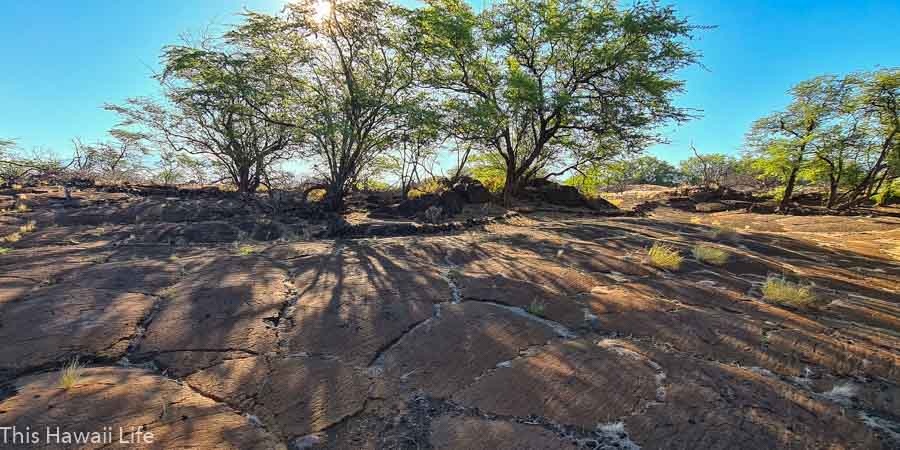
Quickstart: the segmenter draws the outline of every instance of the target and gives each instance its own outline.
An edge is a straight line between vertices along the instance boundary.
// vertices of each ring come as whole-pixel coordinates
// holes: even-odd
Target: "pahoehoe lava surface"
[[[191,208],[173,208],[162,198],[78,191],[78,205],[63,204],[58,191],[30,193],[31,212],[0,217],[0,234],[8,234],[30,219],[38,225],[0,257],[0,425],[58,426],[85,432],[105,426],[140,426],[155,432],[154,448],[646,448],[900,448],[900,219],[889,217],[785,217],[729,211],[713,213],[716,221],[739,231],[733,239],[715,239],[710,232],[712,218],[661,207],[646,217],[579,217],[536,212],[449,234],[348,240],[250,242],[253,252],[239,252],[231,243],[242,227],[253,230],[231,205],[198,203]],[[728,251],[731,259],[722,266],[705,265],[687,256],[680,271],[658,271],[643,260],[648,246],[662,241],[686,254],[701,242]],[[764,301],[759,288],[770,273],[810,282],[821,303],[814,309],[791,308]],[[61,366],[77,357],[86,367],[71,390],[58,387]]]

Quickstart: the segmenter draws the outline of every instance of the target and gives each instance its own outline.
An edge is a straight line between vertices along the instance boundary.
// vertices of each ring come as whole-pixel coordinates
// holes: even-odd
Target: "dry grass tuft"
[[[712,222],[712,227],[708,233],[708,238],[716,240],[722,240],[733,241],[739,239],[739,234],[737,230],[733,227],[728,225],[723,225],[717,221]]]
[[[32,232],[36,230],[36,222],[34,221],[28,221],[27,223],[19,227],[19,233],[28,233]]]
[[[163,298],[164,299],[170,300],[170,299],[174,298],[177,293],[177,289],[173,286],[169,286],[159,291],[159,296]]]
[[[649,263],[653,266],[664,269],[671,270],[678,270],[682,264],[683,258],[675,248],[663,244],[655,243],[650,249],[648,253],[649,259]]]
[[[696,260],[702,262],[715,265],[724,265],[728,260],[731,255],[727,252],[718,248],[704,245],[698,245],[693,247],[692,252],[693,255]]]
[[[544,317],[545,311],[545,307],[544,303],[539,302],[535,300],[525,309],[530,313],[540,317]]]
[[[77,357],[69,362],[64,366],[60,376],[59,387],[63,389],[68,390],[75,386],[81,378],[81,372],[83,368]]]
[[[763,297],[767,300],[777,303],[803,307],[811,305],[816,299],[815,295],[812,293],[811,286],[805,286],[798,283],[788,281],[783,277],[769,276],[762,288]]]
[[[238,247],[237,246],[237,251],[238,255],[244,256],[248,256],[253,254],[256,253],[256,249],[253,246],[249,245],[242,245]]]
[[[19,232],[14,232],[2,238],[0,238],[0,242],[4,242],[11,243],[17,242],[22,239],[22,234]]]
[[[26,204],[22,203],[18,203],[15,208],[15,211],[21,213],[29,212],[30,208]]]

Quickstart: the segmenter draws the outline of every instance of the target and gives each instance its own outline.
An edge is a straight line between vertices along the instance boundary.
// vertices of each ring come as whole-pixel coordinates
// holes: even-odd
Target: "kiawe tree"
[[[838,196],[836,200],[841,208],[853,207],[860,201],[868,198],[900,176],[900,69],[894,68],[875,71],[851,76],[850,83],[856,86],[856,95],[853,102],[862,118],[862,127],[868,139],[864,138],[858,143],[863,157],[859,164],[863,171],[860,181],[846,192]]]
[[[623,153],[636,152],[661,139],[656,130],[661,123],[688,120],[689,112],[673,105],[672,96],[682,90],[683,83],[673,78],[677,70],[694,63],[699,55],[685,45],[697,28],[676,15],[672,8],[642,1],[621,10],[614,1],[540,0],[511,0],[496,4],[479,15],[461,0],[427,0],[425,6],[410,13],[412,32],[409,37],[423,57],[420,75],[422,82],[443,94],[451,133],[459,140],[477,143],[482,150],[496,154],[505,164],[504,196],[508,202],[528,181],[565,174]]]
[[[254,78],[255,61],[230,46],[171,46],[166,48],[163,55],[164,72],[157,77],[163,88],[166,102],[158,102],[149,98],[131,98],[123,105],[106,105],[106,109],[116,112],[122,117],[121,127],[139,126],[148,138],[167,151],[174,151],[205,158],[225,172],[240,193],[253,193],[265,180],[267,171],[280,162],[289,159],[296,154],[296,135],[290,127],[273,123],[259,117],[257,110],[270,110],[276,107],[263,92],[248,89]]]
[[[824,131],[836,113],[838,103],[842,97],[840,90],[844,88],[844,84],[834,76],[823,76],[799,83],[788,92],[794,98],[787,108],[757,120],[753,125],[747,137],[749,143],[762,157],[759,161],[760,168],[767,174],[779,175],[783,179],[784,188],[779,206],[780,211],[786,210],[791,199],[801,170],[807,167],[824,144]]]
[[[783,110],[757,120],[748,134],[748,142],[757,155],[756,165],[764,175],[777,175],[782,181],[785,189],[778,210],[786,210],[797,182],[803,178],[814,183],[824,179],[828,189],[826,207],[850,208],[876,193],[885,183],[899,176],[896,160],[900,157],[900,118],[900,69],[883,69],[878,71],[847,75],[843,77],[823,76],[802,82],[790,90],[792,102]]]
[[[304,1],[288,4],[280,16],[248,13],[244,24],[226,35],[229,41],[256,59],[256,85],[281,108],[275,111],[256,110],[262,118],[272,123],[292,128],[306,137],[301,148],[323,182],[329,206],[336,211],[341,209],[343,200],[377,158],[409,136],[405,129],[410,112],[420,104],[422,92],[413,88],[415,55],[402,49],[402,21],[399,9],[382,0],[359,0],[355,1]]]

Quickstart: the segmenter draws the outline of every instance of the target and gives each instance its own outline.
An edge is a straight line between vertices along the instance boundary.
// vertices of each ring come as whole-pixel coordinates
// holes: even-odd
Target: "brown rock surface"
[[[369,386],[368,378],[363,370],[351,367],[338,361],[315,358],[251,357],[227,361],[189,376],[186,380],[188,384],[212,398],[216,398],[258,417],[264,423],[268,424],[284,438],[293,438],[321,431],[362,410]]]
[[[5,303],[0,306],[0,368],[0,380],[4,379],[4,374],[16,374],[30,369],[60,364],[66,360],[78,355],[110,360],[114,360],[124,355],[141,322],[151,311],[156,298],[136,293],[57,286],[44,289],[24,300]]]
[[[480,374],[495,367],[499,363],[510,360],[529,347],[542,344],[555,336],[552,329],[525,316],[497,306],[476,302],[466,302],[461,304],[447,305],[440,308],[440,316],[424,323],[407,334],[384,354],[382,364],[384,371],[383,380],[392,390],[421,390],[434,397],[447,397],[474,381]]]
[[[600,346],[588,339],[554,344],[537,350],[531,354],[502,365],[453,396],[453,400],[467,406],[473,406],[492,414],[521,417],[544,417],[558,423],[573,425],[590,429],[640,411],[647,403],[655,400],[657,393],[656,376],[661,367],[635,353],[611,346]]]
[[[518,423],[484,420],[473,418],[443,417],[432,423],[431,442],[435,449],[506,450],[572,449],[576,447],[540,427],[523,425]]]
[[[286,286],[287,272],[264,259],[253,256],[223,256],[214,258],[204,257],[183,260],[187,271],[165,294],[166,298],[159,313],[154,317],[138,350],[138,355],[156,355],[158,362],[175,374],[183,375],[208,366],[221,358],[252,354],[264,354],[276,349],[276,333],[264,319],[277,318],[287,298]]]
[[[201,395],[185,386],[142,370],[115,368],[91,368],[83,370],[80,378],[72,388],[65,390],[58,387],[59,373],[50,373],[19,379],[16,384],[17,395],[0,401],[0,426],[16,426],[19,431],[28,426],[32,430],[39,430],[40,442],[28,448],[64,448],[52,437],[48,446],[46,428],[74,433],[103,432],[105,427],[112,427],[112,443],[82,444],[77,448],[135,448],[130,444],[119,444],[119,428],[123,429],[125,439],[132,439],[131,430],[139,427],[153,434],[152,443],[142,441],[137,448],[272,449],[286,448],[263,429],[253,425],[249,420],[222,404]]]

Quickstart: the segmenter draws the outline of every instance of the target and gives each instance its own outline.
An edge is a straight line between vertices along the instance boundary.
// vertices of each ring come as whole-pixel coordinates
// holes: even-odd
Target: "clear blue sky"
[[[70,139],[77,136],[87,141],[99,140],[117,119],[99,108],[105,102],[120,102],[128,97],[155,94],[157,87],[151,76],[162,46],[178,42],[181,33],[201,31],[212,24],[234,23],[241,8],[275,12],[285,0],[158,0],[133,2],[88,0],[73,1],[25,0],[5,2],[0,20],[0,54],[4,60],[0,72],[0,137],[16,137],[25,148],[43,146],[65,154],[70,150]],[[755,1],[725,0],[667,0],[696,23],[719,27],[702,33],[694,45],[703,52],[706,69],[696,68],[684,71],[688,92],[677,100],[680,105],[704,110],[702,118],[665,132],[673,143],[651,149],[651,153],[673,162],[691,155],[687,146],[692,140],[701,152],[738,152],[745,133],[753,119],[785,105],[785,92],[793,83],[824,73],[839,73],[900,65],[900,0],[781,0]],[[471,0],[480,7],[482,0]]]

